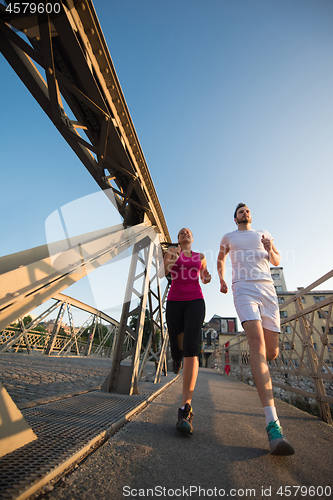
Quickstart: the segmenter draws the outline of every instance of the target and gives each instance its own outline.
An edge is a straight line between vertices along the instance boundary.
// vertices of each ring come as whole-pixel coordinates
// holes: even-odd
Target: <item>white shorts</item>
[[[256,320],[261,321],[264,329],[276,332],[280,332],[280,318],[278,302],[275,289],[273,284],[267,281],[252,282],[245,281],[235,283],[232,285],[234,304],[242,325],[245,321]]]

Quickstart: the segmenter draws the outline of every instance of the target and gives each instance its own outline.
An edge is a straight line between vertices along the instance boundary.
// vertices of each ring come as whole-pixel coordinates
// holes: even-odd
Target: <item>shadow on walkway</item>
[[[332,471],[332,448],[333,428],[296,408],[278,400],[276,402],[279,417],[285,433],[295,449],[295,455],[288,457],[275,457],[270,455],[263,411],[255,389],[212,370],[201,368],[193,401],[194,415],[194,434],[189,437],[181,435],[175,428],[178,407],[181,401],[182,377],[179,378],[94,453],[89,456],[75,471],[56,484],[54,490],[46,495],[49,500],[80,499],[118,499],[144,497],[149,498],[265,498],[277,499],[289,498],[330,498],[333,492]]]

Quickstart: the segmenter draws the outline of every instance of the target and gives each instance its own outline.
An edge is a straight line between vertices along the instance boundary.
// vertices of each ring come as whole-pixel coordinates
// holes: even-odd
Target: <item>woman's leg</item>
[[[183,372],[183,406],[187,403],[191,404],[191,402],[197,379],[199,366],[199,361],[198,357],[199,353],[199,346],[201,330],[205,315],[205,305],[204,300],[198,299],[200,300],[189,301],[185,311],[184,320],[184,336],[183,347],[184,351]]]
[[[192,397],[195,387],[198,374],[199,364],[199,360],[197,356],[191,357],[185,357],[183,363],[183,391],[182,404],[183,406],[187,403],[191,404]]]
[[[176,362],[181,362],[183,358],[183,342],[184,320],[183,303],[180,301],[167,301],[166,306],[166,320],[168,329],[170,344],[172,359]]]

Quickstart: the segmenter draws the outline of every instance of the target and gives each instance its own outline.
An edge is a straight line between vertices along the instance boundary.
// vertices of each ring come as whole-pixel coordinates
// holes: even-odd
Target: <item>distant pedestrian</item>
[[[182,406],[178,411],[177,429],[181,432],[187,434],[193,434],[193,412],[191,404],[199,369],[199,346],[201,330],[205,315],[205,302],[199,282],[199,275],[203,284],[207,284],[212,280],[207,268],[206,258],[203,254],[191,251],[193,237],[190,229],[184,228],[179,231],[178,238],[178,247],[170,247],[164,257],[165,275],[171,274],[171,286],[168,294],[166,308],[166,318],[168,329],[174,373],[179,373],[183,362],[183,387]]]
[[[227,293],[228,289],[225,279],[225,263],[228,252],[230,254],[232,269],[232,288],[235,307],[245,332],[249,345],[251,366],[255,383],[262,403],[266,418],[266,430],[268,435],[271,454],[280,455],[289,455],[294,454],[294,450],[283,434],[277,414],[273,396],[272,383],[267,361],[275,359],[279,351],[280,320],[278,302],[270,271],[270,263],[274,266],[278,266],[280,262],[280,256],[273,243],[272,236],[266,231],[258,231],[250,229],[252,220],[250,210],[244,203],[239,203],[234,214],[235,223],[239,228],[235,231],[224,235],[221,241],[217,264],[222,293]]]

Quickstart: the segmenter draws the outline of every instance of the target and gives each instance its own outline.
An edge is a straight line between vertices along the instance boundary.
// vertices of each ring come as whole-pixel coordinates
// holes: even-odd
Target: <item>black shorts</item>
[[[167,301],[166,308],[166,321],[167,323],[172,357],[174,361],[181,361],[183,357],[193,357],[199,355],[199,346],[201,330],[205,316],[205,304],[204,299],[198,299],[186,301]]]

